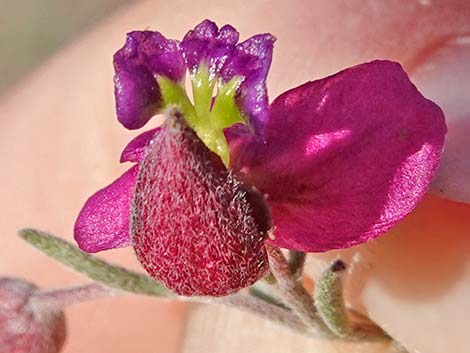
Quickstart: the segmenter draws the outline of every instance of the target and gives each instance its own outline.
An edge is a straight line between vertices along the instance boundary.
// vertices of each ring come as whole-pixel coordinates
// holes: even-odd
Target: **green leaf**
[[[110,264],[98,258],[84,252],[75,246],[62,239],[42,231],[31,229],[24,229],[19,232],[19,236],[42,252],[66,266],[88,277],[97,282],[112,288],[134,293],[155,296],[170,296],[171,294],[163,285],[155,281],[146,275],[131,271],[122,267]]]
[[[345,268],[344,263],[340,260],[336,260],[324,271],[315,285],[314,298],[315,305],[319,314],[328,328],[338,337],[347,337],[351,335],[352,331],[348,317],[345,309],[342,288],[341,275]]]

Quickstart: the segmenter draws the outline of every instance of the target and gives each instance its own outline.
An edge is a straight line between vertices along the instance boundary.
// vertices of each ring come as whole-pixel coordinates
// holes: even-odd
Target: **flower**
[[[239,44],[237,30],[227,25],[219,30],[213,22],[205,20],[185,36],[182,42],[167,39],[157,32],[129,32],[125,46],[115,54],[115,91],[118,119],[127,128],[141,128],[155,114],[170,108],[166,124],[162,127],[145,132],[130,142],[121,154],[121,161],[137,163],[112,184],[93,195],[84,206],[75,225],[75,239],[83,251],[94,252],[132,244],[140,261],[149,274],[181,295],[225,295],[252,284],[267,271],[265,241],[284,248],[311,252],[350,247],[370,240],[384,233],[409,213],[425,193],[438,165],[446,131],[443,113],[440,108],[419,93],[399,64],[388,61],[375,61],[353,67],[321,80],[309,82],[284,93],[268,105],[266,79],[271,61],[274,37],[268,34],[256,35]],[[182,84],[186,68],[190,72],[194,105],[187,96]]]
[[[65,341],[66,332],[65,327],[65,317],[62,310],[42,305],[32,299],[37,292],[37,287],[30,283],[19,279],[9,278],[0,278],[0,342],[1,352],[6,353],[56,353],[60,352]]]

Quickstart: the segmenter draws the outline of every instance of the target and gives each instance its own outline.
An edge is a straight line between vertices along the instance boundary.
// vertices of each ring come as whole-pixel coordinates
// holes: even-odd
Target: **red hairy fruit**
[[[252,284],[264,276],[269,266],[264,241],[270,228],[270,213],[262,195],[256,190],[242,184],[224,165],[218,156],[207,148],[194,132],[186,124],[183,117],[175,110],[168,114],[166,124],[155,135],[147,148],[139,169],[131,215],[131,238],[137,257],[148,273],[177,294],[187,296],[198,295],[219,296],[228,295]]]

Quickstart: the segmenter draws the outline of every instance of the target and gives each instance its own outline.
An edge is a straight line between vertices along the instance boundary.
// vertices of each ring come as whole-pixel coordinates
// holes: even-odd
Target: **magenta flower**
[[[353,67],[321,80],[308,82],[283,94],[268,105],[266,79],[271,61],[274,37],[268,34],[256,35],[238,44],[238,32],[228,24],[220,29],[207,19],[185,36],[182,42],[167,39],[157,32],[132,32],[114,58],[116,107],[119,121],[128,129],[143,127],[152,116],[166,109],[173,109],[164,126],[143,133],[130,142],[121,155],[121,161],[137,163],[112,184],[93,195],[84,206],[75,224],[75,238],[81,249],[91,252],[132,245],[140,261],[149,274],[181,295],[225,295],[252,284],[264,275],[267,269],[265,241],[284,248],[311,252],[350,247],[370,240],[384,233],[409,213],[425,193],[438,165],[446,131],[443,113],[440,108],[419,93],[399,64],[388,61],[376,61]],[[193,103],[187,97],[182,84],[186,68],[190,73],[193,89]]]

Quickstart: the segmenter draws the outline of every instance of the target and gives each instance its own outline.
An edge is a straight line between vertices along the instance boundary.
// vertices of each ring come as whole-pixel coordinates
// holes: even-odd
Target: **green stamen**
[[[197,124],[197,115],[193,105],[189,99],[183,86],[163,76],[159,76],[157,80],[160,87],[163,101],[165,108],[172,106],[178,108],[185,117],[187,121],[190,126]]]
[[[235,77],[225,84],[219,86],[217,96],[211,113],[214,117],[213,121],[217,128],[223,128],[228,127],[236,123],[243,123],[244,120],[235,102],[235,96],[236,92],[242,81],[242,78],[238,77]]]
[[[216,81],[214,75],[210,75],[208,69],[204,68],[200,68],[191,77],[192,86],[194,103],[197,115],[206,118],[210,111],[212,100],[213,92],[215,85]]]
[[[235,95],[243,79],[242,77],[235,77],[226,83],[217,85],[217,93],[212,106],[213,93],[216,82],[216,76],[211,74],[205,65],[200,65],[197,71],[191,75],[194,105],[190,101],[183,86],[165,77],[158,77],[157,79],[161,89],[163,102],[165,107],[174,106],[178,108],[184,116],[191,127],[195,130],[199,137],[209,149],[218,154],[227,167],[229,163],[229,154],[228,145],[223,132],[223,129],[237,123],[246,123],[235,102]]]

